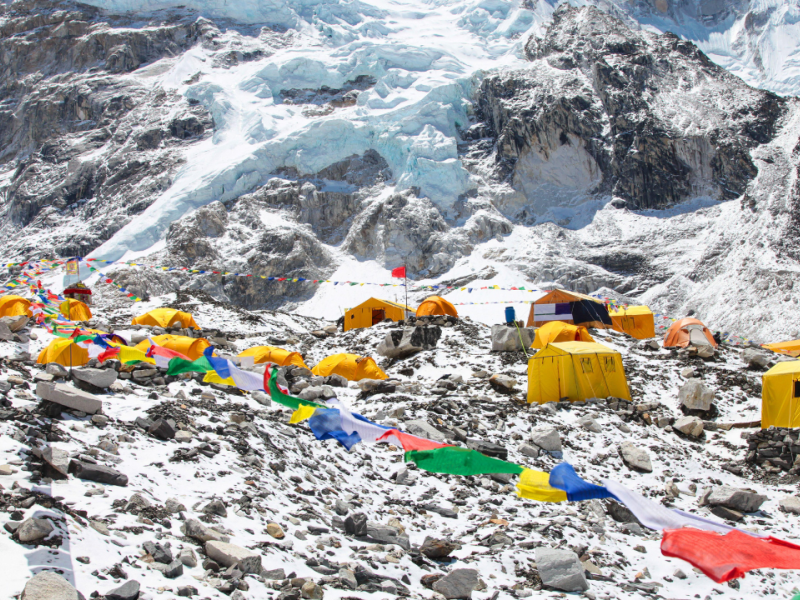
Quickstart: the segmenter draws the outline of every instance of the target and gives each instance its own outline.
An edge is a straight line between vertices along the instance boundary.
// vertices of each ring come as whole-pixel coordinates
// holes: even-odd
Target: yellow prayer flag
[[[549,474],[544,472],[534,470],[525,468],[520,476],[520,480],[516,487],[518,488],[518,496],[529,499],[546,502],[559,502],[568,500],[565,492],[552,487],[549,483]]]
[[[294,424],[299,423],[311,417],[317,409],[317,407],[305,405],[300,405],[298,409],[294,411],[290,419],[289,424]]]
[[[214,383],[218,384],[231,386],[236,387],[235,383],[231,377],[223,379],[214,371],[208,371],[204,377],[203,382],[210,383]]]

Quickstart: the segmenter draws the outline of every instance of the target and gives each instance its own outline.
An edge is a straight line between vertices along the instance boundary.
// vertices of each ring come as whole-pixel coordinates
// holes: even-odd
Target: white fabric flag
[[[338,399],[332,398],[325,403],[332,407],[338,408],[341,416],[341,424],[342,428],[346,433],[350,434],[354,432],[360,436],[363,442],[370,443],[375,443],[379,437],[387,433],[387,429],[356,419],[346,405]]]
[[[165,356],[157,355],[157,354],[152,357],[156,360],[155,361],[156,366],[160,368],[168,368],[169,366],[170,358]]]
[[[264,391],[263,376],[259,374],[246,371],[240,369],[229,360],[227,362],[231,377],[238,388],[245,391]]]

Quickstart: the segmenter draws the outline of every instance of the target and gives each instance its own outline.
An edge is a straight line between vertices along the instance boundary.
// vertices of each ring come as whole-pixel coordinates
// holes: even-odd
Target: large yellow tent
[[[404,321],[407,314],[414,314],[414,310],[405,305],[381,299],[371,298],[359,305],[346,311],[344,319],[344,331],[348,331],[352,329],[369,327],[381,322],[385,319],[388,318],[394,321]]]
[[[204,338],[194,338],[186,336],[182,336],[166,334],[152,337],[156,344],[180,353],[187,357],[191,360],[195,360],[203,355],[204,350],[211,345],[209,341]],[[136,345],[136,349],[146,352],[151,345],[149,339],[143,341]]]
[[[92,318],[92,313],[88,306],[80,300],[68,299],[61,303],[59,310],[63,316],[72,321],[86,321]]]
[[[30,308],[30,301],[20,296],[12,294],[0,297],[0,317],[12,317],[25,315],[32,318],[32,312]]]
[[[416,312],[416,316],[448,315],[457,318],[458,314],[453,304],[447,300],[439,296],[430,296],[423,301],[419,306]]]
[[[131,324],[140,325],[156,326],[164,328],[170,327],[176,323],[180,323],[181,327],[188,328],[200,329],[193,317],[190,313],[184,312],[169,308],[157,308],[133,319]]]
[[[527,327],[540,327],[551,321],[561,321],[577,325],[588,327],[608,329],[612,327],[612,322],[605,304],[596,298],[575,292],[557,289],[549,292],[532,303],[527,322]]]
[[[284,366],[293,365],[308,368],[304,362],[301,354],[280,348],[269,346],[255,346],[239,353],[239,357],[253,356],[255,364],[266,363],[271,363],[280,366]]]
[[[767,344],[763,344],[762,347],[777,353],[793,357],[795,358],[800,357],[800,340],[789,341]]]
[[[351,381],[358,381],[362,379],[376,379],[383,380],[388,378],[386,374],[380,369],[371,357],[362,357],[357,355],[344,353],[330,356],[324,359],[312,369],[312,374],[320,376],[327,376],[333,374],[337,374],[342,376]]]
[[[762,378],[762,403],[761,428],[772,426],[789,428],[794,427],[800,427],[800,361],[792,361],[780,362],[766,372]]]
[[[612,320],[612,328],[616,331],[625,333],[636,339],[647,339],[655,336],[654,313],[646,306],[631,306],[609,312]]]
[[[549,344],[528,360],[528,402],[540,404],[562,400],[579,401],[594,397],[603,398],[611,396],[631,400],[630,392],[619,353],[601,344],[588,342],[564,342]]]
[[[37,363],[41,364],[56,363],[69,367],[70,366],[74,367],[86,365],[89,360],[88,350],[77,344],[72,339],[66,338],[56,338],[50,342],[50,344],[41,351],[37,358]]]
[[[531,348],[540,349],[551,343],[574,341],[593,342],[595,341],[584,326],[579,326],[573,325],[560,321],[550,321],[535,331],[535,338]]]

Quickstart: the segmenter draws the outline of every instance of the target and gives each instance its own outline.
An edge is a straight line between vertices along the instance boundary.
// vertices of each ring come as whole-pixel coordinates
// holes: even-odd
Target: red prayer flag
[[[406,278],[406,268],[404,265],[403,267],[399,267],[392,270],[391,275],[392,277],[401,278]]]
[[[384,441],[388,442],[391,437],[396,438],[405,451],[418,450],[433,450],[447,446],[447,445],[427,439],[418,437],[392,428],[378,438],[377,441]]]
[[[74,339],[80,335],[80,331],[81,331],[79,327],[76,327],[74,331],[72,333],[70,337],[70,339]]]
[[[743,576],[747,571],[764,568],[800,569],[800,546],[773,537],[763,538],[756,538],[736,530],[723,535],[713,532],[686,528],[675,530],[664,530],[661,545],[662,554],[687,561],[716,582],[721,583]]]
[[[115,359],[120,353],[120,347],[110,347],[102,352],[98,357],[99,362],[103,362],[109,359]]]

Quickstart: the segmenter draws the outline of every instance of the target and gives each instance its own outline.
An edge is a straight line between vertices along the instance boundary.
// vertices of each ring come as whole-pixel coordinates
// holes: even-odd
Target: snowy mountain
[[[422,282],[456,281],[567,286],[584,292],[610,287],[674,314],[694,310],[716,327],[759,338],[795,336],[798,295],[791,286],[797,272],[797,128],[796,101],[748,87],[748,83],[783,94],[796,91],[794,8],[786,3],[602,2],[581,8],[547,2],[180,2],[98,2],[86,4],[32,0],[0,5],[2,85],[0,167],[6,259],[78,254],[113,260],[143,256],[156,264],[280,276],[387,281],[387,270],[407,261],[414,278]],[[188,285],[250,308],[283,306],[335,318],[338,290],[210,276],[162,274],[122,268],[118,280],[143,296]]]

